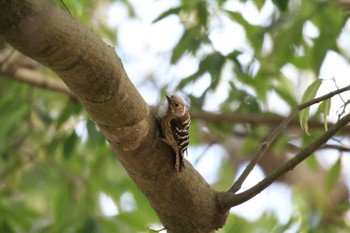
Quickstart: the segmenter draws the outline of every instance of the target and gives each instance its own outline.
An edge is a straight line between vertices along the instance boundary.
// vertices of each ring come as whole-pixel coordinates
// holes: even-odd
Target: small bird
[[[164,105],[159,108],[158,115],[160,123],[163,138],[161,140],[170,146],[171,146],[176,155],[175,162],[175,171],[182,171],[185,167],[183,159],[185,152],[187,155],[187,149],[189,144],[189,140],[190,132],[189,134],[191,120],[190,119],[190,115],[185,105],[184,100],[179,96],[174,94],[170,96],[166,95],[167,100]]]

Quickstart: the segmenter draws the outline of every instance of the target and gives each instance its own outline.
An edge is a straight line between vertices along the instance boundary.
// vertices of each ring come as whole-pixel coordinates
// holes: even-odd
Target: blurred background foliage
[[[145,17],[141,15],[141,8],[146,6],[135,1],[122,0],[118,1],[64,0],[65,4],[73,16],[88,26],[104,40],[116,48],[125,65],[130,77],[150,105],[156,105],[165,93],[182,90],[188,97],[193,115],[191,137],[190,160],[204,175],[210,166],[206,156],[220,162],[209,182],[218,190],[225,190],[230,186],[241,165],[251,157],[269,132],[299,103],[306,88],[312,81],[319,78],[327,55],[332,52],[348,63],[350,56],[350,49],[341,38],[349,38],[349,2],[340,0],[320,1],[275,0],[271,1],[205,0],[147,1],[147,4],[161,5],[160,10],[152,11],[152,7],[146,9],[151,16]],[[162,227],[154,211],[120,165],[105,140],[81,106],[62,94],[11,80],[14,73],[1,71],[0,84],[0,232],[51,232],[151,232]],[[279,181],[291,192],[292,212],[282,220],[277,212],[266,207],[257,219],[244,217],[233,211],[221,232],[349,232],[348,173],[342,169],[349,153],[349,131],[345,131],[341,136],[335,137],[326,154],[334,159],[326,166],[320,157],[310,157],[307,162]],[[261,172],[268,174],[298,151],[324,132],[321,111],[311,111],[310,136],[302,132],[297,124],[290,126],[277,141],[260,164]],[[181,29],[167,50],[151,50],[158,44],[141,44],[149,35],[137,38],[142,47],[135,55],[127,46],[141,48],[134,38],[128,38],[131,44],[125,45],[121,38],[125,30],[123,22],[141,22],[149,28],[166,23],[174,19]],[[219,119],[213,120],[201,110],[215,111],[238,117],[235,122]],[[229,39],[216,42],[221,30],[227,23],[236,27],[238,31],[230,31]],[[260,14],[270,8],[264,21],[255,21],[257,15],[244,13],[245,6]],[[36,64],[30,68],[58,81],[54,73]],[[228,49],[222,49],[222,43],[234,43],[235,36],[244,38],[243,43]],[[349,99],[344,98],[340,108],[332,109],[335,116],[343,115]],[[328,92],[335,89],[339,81],[327,77]],[[140,59],[157,61],[149,67],[140,65]],[[0,52],[8,49],[7,44],[0,42]],[[17,70],[22,67],[24,63],[14,61]],[[67,10],[60,0],[56,2],[63,10]],[[4,56],[0,68],[9,60]],[[153,36],[162,38],[162,30]],[[114,18],[118,23],[110,23],[109,18]],[[120,15],[112,15],[116,7]],[[186,63],[193,64],[190,68],[186,71]],[[131,24],[127,24],[130,30],[135,30]],[[215,146],[221,150],[209,150]],[[214,39],[213,33],[219,30]],[[229,35],[222,32],[222,37]]]

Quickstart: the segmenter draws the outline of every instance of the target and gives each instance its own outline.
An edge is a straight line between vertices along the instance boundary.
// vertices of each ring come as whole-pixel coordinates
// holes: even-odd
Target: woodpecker
[[[183,159],[185,152],[187,156],[187,150],[189,143],[190,118],[190,115],[185,105],[184,100],[179,96],[174,94],[170,96],[166,95],[167,100],[164,105],[159,108],[158,114],[163,138],[160,139],[170,146],[171,146],[176,155],[175,160],[175,171],[182,171],[185,167]]]

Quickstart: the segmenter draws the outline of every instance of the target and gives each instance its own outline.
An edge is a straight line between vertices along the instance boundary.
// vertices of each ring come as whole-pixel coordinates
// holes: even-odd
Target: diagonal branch
[[[228,209],[232,207],[240,204],[250,199],[255,196],[278,179],[304,160],[313,153],[313,152],[324,144],[343,127],[350,122],[350,114],[347,114],[335,124],[326,131],[323,135],[318,138],[306,148],[298,153],[296,156],[289,160],[283,165],[277,169],[271,174],[257,184],[251,188],[241,193],[235,194],[233,192],[229,191],[222,193],[219,200],[222,206]]]
[[[284,129],[295,117],[300,111],[312,105],[320,102],[326,99],[328,99],[343,92],[350,90],[350,85],[345,87],[329,93],[302,104],[296,107],[288,117],[284,120],[278,126],[268,137],[261,145],[256,153],[243,172],[237,180],[228,191],[229,192],[236,193],[241,187],[243,183],[255,166],[263,156],[270,146],[278,136],[282,133]]]

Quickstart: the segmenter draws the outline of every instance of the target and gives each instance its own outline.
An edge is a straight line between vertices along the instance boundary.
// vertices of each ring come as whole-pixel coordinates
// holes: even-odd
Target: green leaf
[[[329,129],[328,128],[327,121],[327,116],[329,115],[330,111],[331,103],[331,99],[327,99],[325,100],[319,105],[318,110],[320,112],[323,114],[324,126],[325,130]]]
[[[263,36],[264,30],[262,27],[250,24],[242,15],[241,13],[228,10],[225,10],[229,17],[231,18],[237,23],[243,27],[250,42],[253,47],[256,51],[254,53],[259,54],[261,50],[263,42]]]
[[[71,135],[65,140],[64,145],[63,151],[63,155],[66,159],[70,158],[75,148],[76,143],[78,138],[74,131],[73,131]]]
[[[220,79],[222,69],[225,63],[225,57],[218,52],[216,52],[207,56],[200,62],[198,70],[195,73],[188,77],[184,79],[179,83],[178,88],[181,89],[187,84],[191,82],[195,81],[203,75],[204,73],[209,72],[209,73],[211,77],[211,82],[210,89],[214,89],[218,86]]]
[[[171,61],[172,64],[176,63],[184,54],[186,52],[190,52],[194,55],[199,48],[201,44],[207,41],[208,41],[206,35],[203,35],[203,32],[200,27],[193,27],[191,28],[187,29],[184,33],[179,42],[175,47],[172,54]]]
[[[175,7],[177,8],[172,8],[164,12],[160,15],[154,20],[153,21],[152,23],[155,23],[173,14],[177,15],[178,14],[179,14],[182,9],[182,7]]]
[[[326,190],[329,192],[333,189],[339,178],[341,173],[341,155],[336,162],[330,169],[327,174],[326,181]]]
[[[277,138],[277,139],[274,143],[272,150],[272,155],[277,156],[281,156],[283,154],[287,147],[289,142],[289,137],[285,135],[281,135],[281,136]]]
[[[262,60],[262,69],[272,73],[279,69],[288,63],[290,63],[296,55],[295,46],[299,46],[302,42],[303,38],[303,34],[304,20],[298,19],[292,24],[283,21],[279,22],[276,22],[273,28],[277,28],[280,30],[273,30],[269,33],[273,41],[272,43],[274,44],[271,53]],[[281,23],[281,25],[278,24]]]
[[[311,67],[318,76],[321,67],[328,51],[333,50],[337,51],[337,38],[338,38],[346,21],[343,15],[338,13],[342,10],[337,4],[333,4],[327,1],[320,3],[318,9],[318,14],[316,14],[312,22],[320,29],[320,35],[314,40],[314,44],[311,55],[312,67]]]
[[[206,3],[206,1],[198,1],[197,9],[199,21],[200,24],[206,28],[207,28],[208,22],[208,7]]]
[[[274,89],[279,96],[288,103],[290,107],[295,108],[297,105],[295,94],[294,86],[290,79],[286,78],[286,77],[282,75],[279,77],[279,81],[278,83],[274,88]]]
[[[258,9],[259,10],[261,10],[264,5],[265,1],[263,0],[254,0],[254,2],[256,6]]]
[[[307,160],[305,160],[310,169],[314,170],[312,171],[317,171],[318,167],[319,169],[319,164],[317,160],[317,159],[314,154],[312,154],[307,158],[305,159]]]
[[[288,6],[289,0],[273,0],[274,5],[276,5],[280,11],[284,11],[283,12],[287,10]]]
[[[102,134],[98,129],[96,125],[92,119],[90,118],[88,118],[86,126],[87,127],[88,135],[88,144],[91,145],[95,145],[93,146],[104,144],[105,140],[105,139]]]
[[[322,80],[321,79],[317,79],[307,88],[302,98],[301,102],[304,103],[314,99],[320,86],[322,82]],[[310,107],[308,107],[299,112],[299,121],[302,129],[309,135],[308,129],[308,125],[307,123],[309,119],[310,115]]]
[[[56,121],[56,127],[59,128],[64,124],[67,120],[75,115],[76,115],[82,111],[82,105],[73,103],[71,102],[67,102],[67,103],[61,111],[61,113],[57,120]]]
[[[328,51],[332,46],[332,45],[334,42],[334,37],[333,39],[329,32],[322,31],[318,38],[315,40],[315,44],[313,49],[312,52],[312,67],[314,72],[318,75],[323,62]]]
[[[215,89],[218,85],[220,80],[221,74],[222,69],[225,63],[225,57],[218,52],[216,52],[214,53],[209,55],[200,65],[200,69],[207,69],[209,73],[211,76],[211,83],[210,87],[211,89]]]
[[[148,230],[148,233],[158,233],[159,231],[160,230],[155,230],[150,228],[146,229]]]
[[[89,218],[88,218],[78,230],[77,233],[93,233],[98,231],[98,223],[95,219]]]
[[[220,168],[218,173],[220,178],[218,180],[215,184],[215,188],[218,190],[224,190],[231,185],[232,185],[232,177],[235,177],[235,173],[237,172],[230,163],[228,159],[227,161],[226,159],[221,162]]]
[[[184,8],[187,10],[192,10],[196,8],[197,6],[198,1],[188,0],[181,0],[181,4],[182,3]]]
[[[46,125],[48,125],[52,123],[52,119],[48,113],[48,112],[42,109],[43,108],[35,107],[34,110],[37,114],[38,118]]]
[[[241,13],[228,10],[226,10],[226,11],[231,18],[235,20],[238,24],[242,25],[244,28],[253,26],[247,22],[244,18]]]
[[[247,137],[244,142],[242,148],[242,152],[246,154],[249,153],[251,153],[256,150],[259,146],[261,142],[260,142],[261,140],[260,139],[255,136],[257,135],[254,135]]]
[[[311,67],[311,63],[308,57],[294,56],[292,59],[292,64],[296,66],[297,68],[304,69],[309,69]]]

